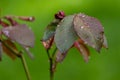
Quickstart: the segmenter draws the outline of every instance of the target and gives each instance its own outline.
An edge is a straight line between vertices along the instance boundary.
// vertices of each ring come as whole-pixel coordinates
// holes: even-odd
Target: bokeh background
[[[49,66],[48,59],[46,53],[46,52],[40,41],[42,37],[46,25],[53,20],[54,16],[54,14],[60,10],[62,10],[68,15],[81,12],[91,16],[93,16],[99,19],[103,25],[105,30],[105,34],[107,37],[109,48],[108,50],[104,49],[102,49],[100,54],[99,54],[93,49],[89,47],[91,52],[91,57],[88,63],[85,63],[82,57],[76,49],[71,49],[65,60],[60,64],[58,66],[55,75],[55,80],[120,80],[120,0],[0,0],[0,16],[8,15],[29,16],[35,16],[36,18],[35,22],[31,23],[25,22],[22,23],[27,23],[32,29],[35,34],[36,39],[35,43],[35,47],[30,51],[35,55],[35,60],[31,60],[25,53],[25,55],[32,79],[33,80],[49,80]],[[3,54],[3,59],[1,63],[0,61],[0,80],[26,80],[26,78],[24,70],[20,60],[18,59],[14,60],[14,61],[9,58],[6,54]]]

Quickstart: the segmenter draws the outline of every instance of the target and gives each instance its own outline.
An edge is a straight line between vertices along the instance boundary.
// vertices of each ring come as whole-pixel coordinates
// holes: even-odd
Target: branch
[[[27,79],[30,80],[31,80],[29,71],[24,57],[22,53],[23,52],[20,52],[12,48],[8,45],[1,39],[0,41],[1,41],[3,45],[7,47],[11,52],[19,58],[21,59],[24,69],[26,73]]]

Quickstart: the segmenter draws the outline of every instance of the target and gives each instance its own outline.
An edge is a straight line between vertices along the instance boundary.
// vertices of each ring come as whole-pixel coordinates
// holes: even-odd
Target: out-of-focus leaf
[[[1,18],[0,21],[0,25],[3,27],[8,27],[9,25],[9,24],[3,21],[2,20]]]
[[[31,59],[34,59],[34,55],[30,52],[29,47],[23,46],[22,46],[24,50],[28,55]]]
[[[3,51],[2,44],[0,41],[0,62],[2,59],[2,55]]]
[[[53,43],[54,39],[54,37],[51,37],[50,39],[46,41],[42,41],[42,43],[45,48],[46,49],[48,49],[46,50],[50,49]]]
[[[55,32],[57,26],[60,21],[61,20],[56,19],[48,25],[45,31],[43,36],[42,41],[46,41],[50,39],[50,38],[54,36]]]
[[[16,60],[16,55],[14,55],[12,51],[8,48],[2,44],[3,50],[10,58],[14,60],[15,58]],[[18,51],[14,43],[9,40],[4,40],[4,44],[5,43],[11,47],[12,48]]]
[[[67,52],[62,54],[60,51],[57,51],[56,56],[56,62],[62,62],[65,58],[67,54]]]
[[[7,27],[2,29],[2,31],[4,34],[6,36],[13,41],[14,41],[20,44],[21,45],[29,47],[33,47],[34,45],[34,39],[35,41],[34,35],[30,28],[28,28],[24,23],[23,25],[19,25],[12,27]]]
[[[35,19],[32,15],[31,17],[21,16],[17,16],[18,19],[26,21],[31,21],[31,22],[35,20]]]
[[[75,47],[79,50],[83,57],[85,62],[88,62],[90,53],[89,54],[89,49],[87,48],[85,44],[81,43],[81,40],[77,40],[74,44],[74,48]]]
[[[5,16],[4,18],[8,20],[11,24],[13,26],[18,25],[18,24],[13,18],[13,16]]]
[[[77,36],[74,30],[73,25],[73,17],[75,16],[71,15],[66,17],[60,22],[60,23],[57,27],[55,36],[55,40],[54,38],[57,47],[61,53],[66,53],[67,52],[70,47],[71,49],[71,47],[77,38]]]
[[[79,14],[75,15],[74,20],[73,24],[74,22],[74,28],[77,34],[85,43],[94,48],[99,52],[100,52],[100,50],[103,44],[103,35],[104,31],[102,26],[100,22],[95,18],[91,17],[81,13],[82,14]]]
[[[107,39],[106,38],[104,34],[103,38],[104,37],[103,47],[108,49]]]

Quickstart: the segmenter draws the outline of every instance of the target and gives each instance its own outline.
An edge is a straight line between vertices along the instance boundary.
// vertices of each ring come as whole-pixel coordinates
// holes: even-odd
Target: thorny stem
[[[21,59],[25,72],[26,72],[27,80],[31,80],[29,71],[24,57],[22,53],[23,52],[20,52],[12,48],[8,45],[1,39],[0,41],[1,41],[3,45],[7,47],[12,53]]]
[[[54,76],[54,61],[53,63],[54,59],[54,56],[56,52],[57,48],[56,47],[52,54],[51,56],[48,49],[47,52],[47,53],[49,60],[50,70],[49,68],[50,72],[50,80],[53,80]]]

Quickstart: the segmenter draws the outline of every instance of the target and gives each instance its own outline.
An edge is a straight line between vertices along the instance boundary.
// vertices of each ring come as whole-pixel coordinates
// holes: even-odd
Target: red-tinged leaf
[[[12,51],[8,48],[2,44],[3,50],[10,58],[14,60],[15,58],[16,60],[16,55],[14,55]],[[18,51],[14,43],[9,40],[4,40],[4,44],[5,43],[8,45],[12,48],[16,50],[17,51]]]
[[[73,23],[74,23],[74,28],[77,34],[80,38],[81,39],[87,44],[92,47],[95,48],[99,53],[100,51],[100,50],[103,44],[103,35],[104,31],[102,26],[100,22],[95,18],[88,16],[84,14],[79,14],[75,15]]]
[[[73,17],[75,16],[72,15],[70,16],[68,16],[63,19],[57,27],[55,36],[55,40],[54,38],[57,47],[61,53],[66,53],[67,52],[69,48],[71,48],[75,41],[76,41],[77,37],[77,36],[74,30],[73,25]]]
[[[42,41],[46,41],[50,39],[50,38],[54,36],[55,32],[57,26],[60,21],[61,20],[56,19],[48,25],[45,31],[43,36]]]
[[[50,39],[46,41],[42,41],[42,43],[45,48],[46,50],[47,48],[47,50],[51,48],[52,45],[54,40],[54,37],[50,38]]]
[[[0,41],[0,62],[2,59],[2,55],[3,51],[2,44]]]
[[[59,51],[57,51],[56,56],[56,62],[62,62],[65,58],[67,54],[67,51],[66,53],[62,53]]]
[[[80,41],[78,40],[74,43],[74,47],[75,47],[79,50],[83,57],[85,62],[88,62],[90,54],[89,49],[84,45],[86,44],[81,43],[81,39]]]
[[[31,21],[31,22],[35,20],[35,19],[32,15],[31,17],[21,16],[17,16],[17,18],[19,18],[21,20],[27,21]]]
[[[9,25],[9,24],[3,21],[2,20],[1,18],[0,21],[0,25],[3,27],[8,27]]]
[[[3,28],[2,31],[4,34],[6,36],[13,41],[17,42],[18,43],[23,46],[29,47],[33,47],[34,45],[34,39],[35,41],[34,35],[30,28],[28,28],[24,23],[23,25],[19,25],[12,27]]]
[[[13,26],[19,25],[18,24],[13,18],[13,16],[5,16],[4,18],[8,20],[11,24]]]
[[[106,38],[104,34],[103,38],[104,37],[103,47],[108,49],[107,39]]]

